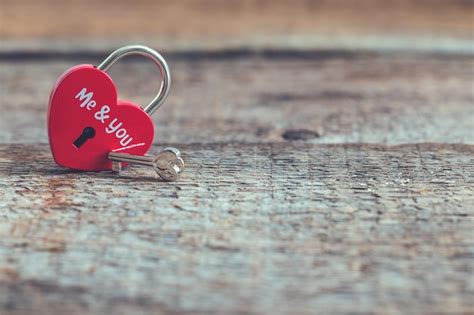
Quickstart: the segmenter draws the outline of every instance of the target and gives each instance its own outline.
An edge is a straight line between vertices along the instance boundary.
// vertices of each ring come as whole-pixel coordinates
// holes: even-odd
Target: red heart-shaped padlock
[[[81,170],[111,170],[112,164],[107,158],[108,153],[112,151],[128,153],[138,155],[144,155],[152,145],[154,134],[154,127],[150,116],[139,106],[127,101],[117,100],[117,91],[113,81],[108,74],[91,65],[81,65],[72,68],[61,76],[50,97],[48,116],[48,130],[51,149],[55,161],[61,166]]]
[[[97,67],[90,65],[80,65],[72,68],[62,75],[55,86],[50,96],[48,114],[48,131],[51,150],[55,161],[62,166],[80,170],[95,171],[112,169],[112,163],[108,158],[109,152],[118,152],[136,155],[144,155],[152,145],[154,134],[154,127],[150,117],[163,103],[169,91],[170,81],[170,74],[167,64],[161,55],[149,47],[138,45],[132,45],[120,48],[113,52]],[[161,87],[157,95],[145,109],[128,101],[118,100],[116,87],[112,79],[106,72],[117,60],[131,54],[136,54],[148,57],[156,63],[162,75]]]

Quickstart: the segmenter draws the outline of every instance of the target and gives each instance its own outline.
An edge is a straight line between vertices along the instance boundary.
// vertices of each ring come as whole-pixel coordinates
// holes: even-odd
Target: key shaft
[[[107,159],[117,162],[127,163],[132,164],[144,166],[151,166],[153,167],[155,163],[155,157],[147,156],[141,156],[129,154],[124,153],[110,152]]]

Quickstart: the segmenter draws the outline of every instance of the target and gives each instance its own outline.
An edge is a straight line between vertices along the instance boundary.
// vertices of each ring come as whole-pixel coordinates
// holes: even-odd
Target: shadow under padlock
[[[169,92],[170,84],[170,73],[167,63],[160,54],[148,47],[139,45],[121,47],[108,56],[99,66],[87,65],[79,65],[70,69],[60,77],[53,90],[50,97],[48,113],[48,132],[51,150],[55,161],[61,166],[73,169],[89,171],[111,170],[120,171],[125,164],[133,164],[151,166],[163,180],[176,180],[185,166],[178,149],[172,148],[166,148],[156,157],[150,157],[144,156],[148,151],[153,141],[154,135],[154,126],[150,116],[163,104]],[[106,72],[115,62],[124,57],[132,54],[144,56],[154,61],[161,73],[162,80],[159,91],[150,104],[143,109],[138,105],[126,100],[119,100],[114,82]]]

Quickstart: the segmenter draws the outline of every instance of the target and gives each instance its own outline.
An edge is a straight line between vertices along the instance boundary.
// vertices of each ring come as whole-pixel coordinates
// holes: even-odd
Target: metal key
[[[173,147],[169,147],[162,150],[156,157],[148,156],[141,156],[122,153],[115,152],[111,152],[107,155],[109,160],[113,161],[113,170],[119,172],[121,171],[122,163],[126,163],[145,166],[151,166],[162,179],[166,181],[175,181],[184,168],[184,162],[180,155],[180,151]]]

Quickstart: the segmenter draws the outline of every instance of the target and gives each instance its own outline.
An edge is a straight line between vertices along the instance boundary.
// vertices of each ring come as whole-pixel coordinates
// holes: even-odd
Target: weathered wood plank
[[[3,24],[0,35],[4,37],[48,37],[60,35],[91,36],[103,35],[109,37],[129,35],[176,36],[190,35],[200,37],[218,35],[223,36],[248,34],[264,30],[267,34],[276,33],[280,34],[300,32],[321,32],[336,33],[340,32],[369,33],[377,32],[446,34],[470,37],[472,26],[469,19],[473,17],[473,1],[400,0],[382,3],[376,0],[342,1],[318,1],[296,0],[290,2],[282,0],[242,0],[230,2],[224,2],[217,0],[192,0],[172,2],[162,0],[112,1],[74,0],[64,1],[46,0],[39,3],[33,0],[16,1],[12,0],[1,0]],[[126,24],[123,18],[126,12]],[[389,30],[386,23],[392,26]],[[35,23],[27,23],[34,19]],[[153,26],[149,27],[152,20]]]
[[[472,87],[474,57],[459,57],[400,54],[365,54],[361,53],[323,54],[294,58],[225,57],[215,60],[204,58],[170,58],[173,80],[172,92],[167,103],[155,116],[157,141],[182,143],[239,141],[252,142],[276,142],[288,139],[303,139],[315,143],[348,143],[361,142],[394,144],[424,142],[473,143],[474,93]],[[25,61],[9,62],[0,60],[0,104],[2,111],[0,118],[0,143],[47,143],[45,123],[48,95],[58,76],[71,66],[81,63],[98,63],[100,59],[91,58],[87,59]],[[113,68],[111,73],[118,84],[121,97],[132,99],[141,104],[146,104],[155,93],[158,79],[155,68],[148,62],[123,62]]]
[[[291,1],[279,0],[244,0],[234,1],[202,0],[172,1],[159,0],[113,1],[75,0],[65,1],[47,0],[39,2],[34,0],[0,0],[2,24],[0,31],[1,38],[65,37],[103,37],[108,38],[130,36],[204,38],[217,38],[246,36],[257,33],[268,36],[275,35],[321,34],[328,35],[348,34],[354,37],[363,34],[389,34],[431,36],[445,35],[468,38],[472,37],[473,2],[469,0],[453,0],[449,1],[435,0],[401,0],[393,1],[361,0],[356,2],[344,0],[320,1],[296,0]]]
[[[104,1],[84,0],[62,1],[48,0],[39,2],[34,0],[19,1],[0,0],[0,55],[15,55],[35,52],[50,53],[55,52],[76,53],[80,51],[107,51],[126,44],[141,42],[158,47],[164,52],[215,51],[263,51],[284,49],[300,51],[317,50],[344,50],[413,51],[465,54],[472,54],[472,21],[474,17],[474,2],[462,0],[451,1],[415,0],[382,1],[370,0],[347,1],[269,0],[220,1],[216,0],[166,1],[141,0],[137,1]]]
[[[474,309],[472,279],[474,249],[472,239],[474,208],[474,146],[433,144],[389,146],[377,145],[323,145],[304,143],[206,144],[175,145],[183,150],[188,168],[178,183],[165,183],[153,180],[151,170],[132,168],[120,176],[104,173],[79,173],[58,168],[51,159],[47,145],[0,145],[0,307],[12,314],[99,314],[265,314],[362,313],[397,314],[470,313]]]

